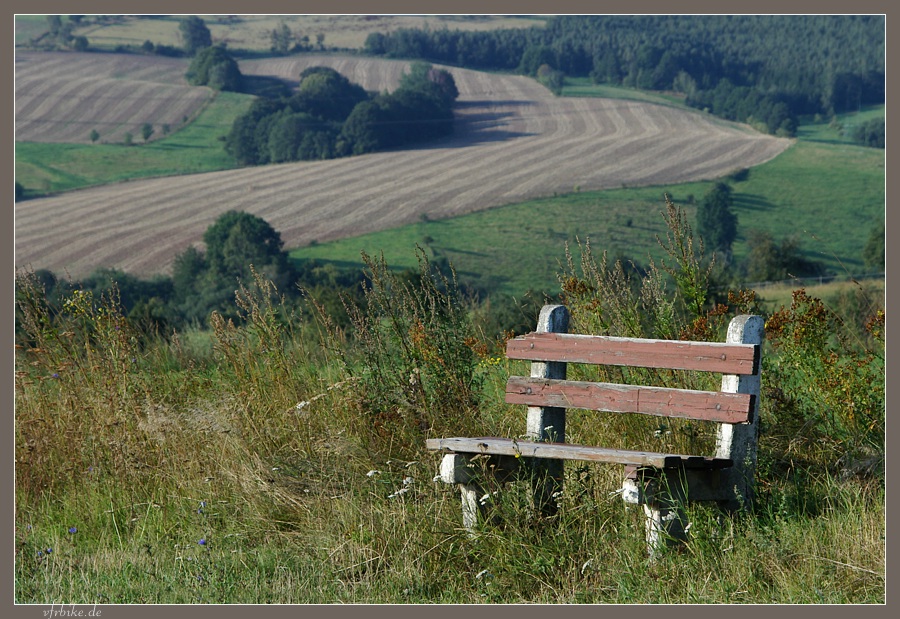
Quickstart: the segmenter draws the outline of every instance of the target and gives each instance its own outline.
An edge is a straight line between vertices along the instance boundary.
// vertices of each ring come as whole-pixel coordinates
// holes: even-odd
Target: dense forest
[[[236,119],[225,141],[226,150],[243,166],[304,160],[328,159],[383,150],[439,138],[453,133],[453,105],[459,94],[452,75],[448,71],[433,68],[430,64],[417,62],[402,76],[400,86],[392,93],[370,93],[329,67],[310,67],[300,74],[300,83],[295,92],[277,97],[262,97],[255,100],[249,111]]]
[[[682,93],[688,104],[732,120],[748,122],[775,134],[793,135],[799,115],[830,115],[884,102],[885,57],[885,25],[884,16],[762,16],[742,15],[702,16],[561,16],[550,19],[544,28],[474,32],[442,30],[400,30],[390,33],[374,33],[366,39],[365,53],[395,58],[417,58],[480,69],[511,70],[537,77],[542,67],[570,76],[591,77],[595,82]]]

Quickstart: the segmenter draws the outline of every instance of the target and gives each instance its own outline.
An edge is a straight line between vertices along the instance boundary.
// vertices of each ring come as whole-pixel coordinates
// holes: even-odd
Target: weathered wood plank
[[[618,413],[633,413],[727,423],[745,423],[750,422],[755,400],[755,395],[589,382],[557,380],[513,376],[508,379],[506,390],[506,402],[531,406],[573,408]]]
[[[727,374],[748,375],[758,373],[760,354],[760,345],[643,339],[556,333],[532,333],[509,340],[507,347],[508,358],[536,361],[586,363],[592,364],[706,371]]]
[[[661,468],[715,469],[731,467],[733,463],[730,459],[614,449],[561,443],[539,443],[499,438],[483,437],[481,438],[455,438],[427,439],[426,446],[429,450],[462,453],[506,455],[527,458],[540,458],[608,463]]]

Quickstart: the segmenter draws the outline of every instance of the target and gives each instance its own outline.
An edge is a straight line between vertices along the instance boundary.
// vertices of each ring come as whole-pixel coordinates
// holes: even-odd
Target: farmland
[[[765,136],[702,114],[633,101],[557,98],[530,78],[450,68],[460,90],[456,136],[422,148],[329,161],[298,163],[144,180],[87,189],[22,203],[16,217],[16,265],[50,269],[79,277],[100,266],[115,267],[143,277],[167,271],[175,254],[198,242],[206,228],[223,212],[238,208],[262,217],[279,230],[288,248],[391,228],[427,219],[443,219],[507,204],[564,193],[646,185],[671,184],[715,178],[735,170],[769,161],[791,145],[790,140]],[[106,79],[152,83],[172,89],[130,119],[135,126],[154,121],[175,103],[166,97],[178,91],[195,103],[203,98],[174,79],[178,67],[169,59],[105,55],[61,54],[51,62],[31,61],[31,66],[53,72],[30,74],[23,62],[18,81],[47,79],[51,75],[73,84]],[[241,61],[242,73],[295,79],[305,67],[329,65],[370,90],[392,89],[408,66],[406,62],[326,55]],[[77,113],[66,98],[50,95],[40,114],[62,119]],[[28,122],[31,106],[17,116],[17,124]]]
[[[843,129],[884,114],[883,104],[807,121],[790,141],[685,109],[683,97],[566,77],[567,98],[556,98],[531,78],[450,68],[461,93],[454,136],[417,148],[335,160],[240,168],[221,146],[233,120],[251,106],[252,95],[191,87],[183,79],[188,60],[140,54],[141,41],[178,45],[175,16],[102,18],[80,22],[96,53],[18,52],[17,117],[16,158],[16,236],[14,597],[18,604],[459,604],[602,603],[681,604],[883,604],[886,596],[884,286],[863,281],[797,289],[801,280],[719,298],[724,283],[694,254],[690,229],[709,186],[722,179],[731,187],[740,228],[732,251],[737,279],[755,229],[802,242],[803,255],[839,273],[857,273],[884,212],[885,151],[854,144]],[[523,409],[504,402],[507,378],[528,368],[502,354],[512,330],[533,330],[537,307],[559,290],[579,333],[721,340],[731,314],[754,312],[766,317],[766,347],[762,357],[756,494],[741,513],[727,517],[711,505],[689,504],[690,542],[648,560],[641,510],[622,505],[620,467],[567,465],[556,517],[541,517],[527,482],[485,487],[490,520],[470,533],[461,527],[459,492],[433,480],[441,458],[425,449],[426,438],[466,435],[529,439]],[[407,62],[322,53],[267,58],[267,34],[281,16],[206,16],[215,40],[237,50],[244,75],[280,77],[292,84],[309,65],[329,65],[374,91],[394,89]],[[567,440],[679,453],[713,450],[715,428],[640,415],[601,419],[591,411],[572,411],[565,422]],[[325,47],[356,46],[367,29],[420,24],[367,18],[333,23],[318,16],[292,16],[294,32],[325,33]],[[232,219],[227,235],[209,234],[206,252],[181,255],[170,277],[135,279],[168,271],[176,253]],[[600,253],[614,257],[672,259],[661,267],[620,271]],[[17,18],[16,42],[42,36],[43,16]],[[708,381],[710,377],[639,371],[640,382]],[[243,252],[278,237],[284,238],[287,251]],[[489,27],[490,18],[459,19],[467,27]],[[572,245],[589,237],[594,256]],[[665,205],[687,219],[662,219]],[[106,265],[129,273],[93,271]]]

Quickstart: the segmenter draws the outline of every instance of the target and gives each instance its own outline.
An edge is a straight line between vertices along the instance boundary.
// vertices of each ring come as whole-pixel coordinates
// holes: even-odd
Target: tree
[[[752,229],[748,232],[747,240],[750,250],[744,268],[746,279],[752,282],[777,281],[785,280],[794,277],[808,277],[822,275],[825,271],[823,264],[806,259],[802,254],[800,243],[795,237],[785,237],[779,245],[768,231]]]
[[[89,136],[92,143],[94,143],[99,139],[100,135],[96,129],[92,129]]]
[[[199,51],[212,45],[211,33],[203,20],[196,16],[190,16],[180,21],[179,26],[179,30],[184,50],[189,56],[193,56]]]
[[[291,43],[293,39],[293,35],[288,25],[282,21],[277,28],[273,29],[271,33],[271,50],[275,53],[282,55],[285,55],[289,53],[291,47]]]
[[[144,142],[147,142],[154,132],[153,124],[149,123],[144,123],[141,130],[142,132],[142,137]]]
[[[71,45],[73,50],[79,52],[83,52],[87,50],[89,46],[89,42],[86,36],[80,36],[73,37]]]
[[[227,91],[239,91],[241,86],[243,77],[240,72],[238,65],[231,55],[221,46],[212,46],[199,51],[192,61],[185,76],[188,82],[193,85],[206,85],[216,90]]]
[[[62,21],[61,16],[57,15],[48,15],[46,19],[48,24],[49,32],[52,37],[56,37],[60,32],[62,28]]]
[[[283,243],[279,234],[270,224],[260,217],[242,211],[229,211],[222,215],[208,228],[203,237],[206,247],[206,261],[210,270],[219,278],[226,279],[231,286],[236,278],[250,280],[249,266],[252,265],[261,271],[266,267],[274,267],[274,275],[284,275],[290,271],[286,252],[282,250]]]
[[[737,235],[737,217],[731,211],[733,201],[731,187],[724,182],[717,182],[704,197],[698,208],[697,217],[698,224],[697,229],[707,248],[730,257],[731,247]]]
[[[24,195],[24,187],[19,182],[15,182],[15,202],[20,201]]]
[[[884,270],[885,266],[885,227],[884,222],[880,222],[872,230],[863,251],[863,257],[865,265],[871,269]]]

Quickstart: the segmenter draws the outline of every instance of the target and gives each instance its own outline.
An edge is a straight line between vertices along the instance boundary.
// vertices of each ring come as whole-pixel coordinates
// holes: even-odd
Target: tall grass
[[[493,503],[495,521],[470,535],[462,528],[459,497],[452,488],[433,481],[439,457],[424,450],[425,437],[467,432],[512,436],[524,433],[524,411],[502,403],[505,378],[523,369],[499,356],[494,342],[484,337],[451,272],[439,270],[420,252],[418,272],[400,276],[369,256],[366,301],[348,308],[355,326],[341,332],[320,305],[305,321],[281,301],[281,293],[259,273],[236,290],[237,320],[213,315],[211,333],[144,334],[123,318],[114,290],[100,300],[75,290],[57,312],[48,307],[36,278],[27,272],[17,277],[15,597],[21,603],[873,603],[885,602],[883,431],[883,368],[876,362],[855,366],[866,355],[883,356],[882,312],[854,358],[838,351],[839,362],[873,383],[867,390],[854,374],[823,375],[817,366],[790,363],[805,351],[801,330],[838,338],[839,325],[811,299],[777,316],[776,347],[765,352],[771,373],[764,376],[757,501],[753,512],[724,520],[710,506],[690,505],[692,541],[648,561],[640,509],[626,508],[618,494],[622,470],[604,466],[568,466],[559,515],[550,521],[531,513],[528,485],[512,484]],[[666,260],[644,276],[629,274],[622,264],[584,251],[559,273],[575,323],[586,331],[718,338],[730,314],[750,308],[753,295],[736,292],[723,307],[696,303],[707,267],[678,208],[668,205],[665,221],[671,235],[660,238]],[[606,444],[622,438],[659,446],[701,440],[685,428],[606,424],[588,414],[573,420],[572,435]],[[828,386],[824,402],[803,394]],[[841,384],[853,387],[840,402]]]

